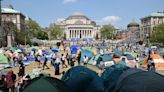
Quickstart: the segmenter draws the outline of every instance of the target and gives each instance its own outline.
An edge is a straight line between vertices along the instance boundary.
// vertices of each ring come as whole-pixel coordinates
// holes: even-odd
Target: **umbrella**
[[[55,52],[60,52],[58,50],[53,48],[52,50],[51,48],[52,52],[57,53]]]
[[[62,81],[52,77],[40,76],[42,77],[38,77],[36,78],[31,80],[28,85],[26,85],[24,89],[23,88],[21,92],[71,92],[69,90],[71,89],[63,82]]]

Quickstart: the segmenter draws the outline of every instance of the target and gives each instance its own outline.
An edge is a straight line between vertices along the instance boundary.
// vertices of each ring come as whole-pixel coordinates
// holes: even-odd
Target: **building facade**
[[[87,17],[79,13],[76,13],[72,15],[62,21],[61,21],[57,23],[56,24],[60,26],[63,30],[64,28],[64,32],[66,35],[66,39],[69,40],[75,38],[81,39],[81,40],[85,38],[89,38],[94,39],[99,32],[100,27],[99,27],[95,24],[97,23],[91,20]]]
[[[7,6],[9,7],[3,8],[2,9],[1,13],[2,11],[1,19],[2,17],[2,23],[4,21],[9,22],[13,22],[16,26],[18,30],[26,29],[25,28],[25,16],[19,11],[15,10],[12,6]]]
[[[16,45],[15,40],[15,36],[16,36],[12,30],[14,29],[10,26],[14,26],[20,31],[25,29],[25,16],[20,12],[16,10],[14,10],[14,8],[10,5],[5,8],[1,8],[1,14],[2,28],[3,28],[1,34],[2,34],[0,38],[1,41],[0,41],[2,45],[0,46],[3,46],[12,47],[15,43]]]
[[[141,32],[140,36],[141,36],[143,40],[147,37],[151,36],[152,34],[153,28],[157,25],[164,23],[164,10],[163,12],[159,12],[153,13],[148,16],[141,18],[141,30],[140,34]]]

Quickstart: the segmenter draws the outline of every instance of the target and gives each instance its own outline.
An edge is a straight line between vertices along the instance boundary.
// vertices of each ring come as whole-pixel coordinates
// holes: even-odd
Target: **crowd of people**
[[[25,66],[23,62],[24,61],[26,61],[28,56],[31,56],[35,58],[35,62],[37,62],[37,66],[43,70],[48,69],[50,69],[50,66],[47,65],[47,62],[49,62],[49,60],[46,55],[46,54],[43,53],[43,50],[40,49],[36,50],[31,50],[31,51],[26,54],[28,55],[26,55],[22,53],[18,53],[16,56],[12,50],[10,50],[10,53],[12,53],[12,56],[8,57],[9,61],[10,61],[12,66],[17,66],[19,67],[19,71],[18,74],[14,74],[14,73],[12,70],[7,72],[8,73],[4,75],[0,75],[0,90],[2,90],[2,92],[9,92],[10,89],[11,91],[12,92],[19,92],[19,90],[25,86],[30,80],[30,78],[29,74],[26,74],[25,71]],[[81,57],[81,53],[77,54],[79,55],[73,55],[69,53],[71,52],[67,50],[65,46],[65,48],[61,50],[63,50],[63,53],[61,54],[56,53],[51,51],[52,47],[51,49],[50,47],[48,53],[50,57],[51,66],[55,67],[54,68],[54,74],[56,75],[60,75],[61,73],[60,69],[63,68],[66,68],[70,66],[70,67],[74,67],[76,62],[79,64],[77,65],[82,65],[87,66],[89,59],[90,58],[86,56],[88,55],[84,55],[84,57]],[[147,70],[150,71],[155,71],[155,66],[153,62],[152,61],[152,57],[151,59],[150,54],[149,52],[148,60],[149,64],[148,62]],[[100,63],[100,70],[103,70],[100,72],[103,72],[104,66],[101,61]],[[104,53],[102,49],[97,49],[100,51],[97,53],[101,54],[105,54]],[[138,63],[139,61],[139,55],[137,55],[136,60]],[[127,48],[131,48],[133,47],[128,45]],[[83,60],[83,64],[81,64],[81,59]],[[116,46],[114,46],[117,48],[120,48]],[[43,58],[43,60],[40,59]],[[61,65],[61,68],[60,67]]]

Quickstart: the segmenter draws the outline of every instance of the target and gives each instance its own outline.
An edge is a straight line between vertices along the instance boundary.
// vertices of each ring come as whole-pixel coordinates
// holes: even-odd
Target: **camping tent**
[[[95,65],[97,64],[97,61],[100,55],[95,55],[97,56],[93,56],[89,61],[88,64]]]
[[[104,92],[104,88],[102,79],[100,78],[96,72],[90,69],[83,66],[76,66],[78,67],[74,67],[70,69],[63,75],[62,79],[72,90],[72,92]]]
[[[0,69],[2,69],[6,67],[7,66],[9,66],[8,58],[4,55],[5,54],[0,53]]]
[[[76,54],[79,49],[82,47],[78,46],[71,46],[71,54]]]
[[[104,81],[105,91],[103,92],[114,92],[111,90],[114,90],[116,84],[118,79],[119,79],[119,77],[122,73],[128,69],[131,69],[128,67],[120,64],[116,64],[110,67],[105,68],[105,70],[101,77],[101,79],[102,77]],[[132,91],[128,91],[126,92],[130,92]]]
[[[162,57],[160,55],[156,54],[151,54],[150,56],[152,59],[154,63],[156,68],[164,68],[164,61]],[[143,66],[146,67],[148,63],[148,59],[146,57],[143,63]]]
[[[120,76],[115,87],[114,91],[109,91],[112,92],[164,92],[164,86],[163,88],[164,82],[164,76],[161,75],[154,72],[150,72],[144,71],[137,69],[128,69],[128,70],[123,72]],[[111,76],[113,76],[112,74]]]
[[[81,53],[81,57],[82,57],[80,61],[82,62],[83,60],[83,58],[85,55],[90,59],[94,56],[92,52],[88,50],[82,50]]]
[[[97,65],[99,66],[101,61],[102,63],[103,61],[104,66],[107,67],[112,65],[116,62],[113,61],[113,57],[110,56],[110,54],[103,54],[102,56],[101,54],[97,60]]]
[[[52,77],[48,77],[42,76],[43,77],[38,77],[34,79],[33,79],[24,87],[25,88],[20,91],[22,92],[70,92],[70,88],[63,82],[57,79]]]
[[[126,54],[126,55],[121,57],[119,62],[117,63],[124,62],[125,62],[126,65],[133,68],[136,67],[136,61],[130,54]]]

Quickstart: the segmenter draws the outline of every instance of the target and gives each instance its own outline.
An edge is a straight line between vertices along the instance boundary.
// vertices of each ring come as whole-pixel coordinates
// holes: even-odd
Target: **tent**
[[[137,53],[131,52],[124,52],[124,54],[129,54],[134,58],[138,57],[137,56]]]
[[[83,58],[85,55],[90,59],[94,56],[92,52],[88,50],[82,50],[81,53],[81,60],[79,61],[83,62]]]
[[[51,52],[57,53],[55,52],[60,52],[56,49],[55,48],[51,49],[53,51]]]
[[[152,59],[155,65],[155,67],[161,69],[159,68],[164,68],[164,61],[162,57],[158,54],[151,54],[150,56]],[[147,67],[148,61],[148,59],[146,57],[145,59],[142,66]]]
[[[76,54],[77,52],[81,47],[79,46],[73,45],[75,46],[71,46],[71,54]]]
[[[137,69],[129,69],[125,71],[120,75],[118,80],[117,81],[114,91],[107,91],[110,92],[164,92],[164,76],[161,75],[154,72],[150,72],[144,71]],[[113,76],[113,75],[114,74],[110,75]]]
[[[115,49],[112,49],[112,51],[115,55],[119,56],[119,57],[123,55],[123,53]]]
[[[110,56],[110,54],[103,54],[102,56],[101,54],[97,60],[97,65],[99,66],[101,61],[102,63],[103,61],[104,66],[107,67],[112,65],[116,62],[113,61],[113,57]]]
[[[129,54],[125,54],[127,55],[121,57],[119,62],[117,63],[123,63],[127,65],[128,66],[133,68],[136,67],[136,63],[137,63],[135,59]],[[125,62],[126,63],[124,63],[124,62]]]
[[[62,77],[62,81],[63,81],[73,90],[70,92],[104,92],[104,88],[102,79],[100,78],[96,72],[90,69],[83,66],[76,66],[78,67],[74,67],[68,70]]]
[[[42,77],[38,77],[31,80],[21,91],[22,92],[70,92],[69,90],[71,89],[63,82],[62,81],[52,77],[40,76]]]
[[[102,75],[101,77],[104,81],[105,91],[103,92],[115,92],[112,90],[114,90],[116,86],[115,86],[121,74],[128,69],[131,69],[128,67],[120,64],[116,64],[110,67],[105,68],[105,70]],[[126,92],[130,92],[132,91],[128,91]]]
[[[95,55],[97,56],[93,56],[89,61],[88,64],[95,65],[97,64],[97,61],[100,55]]]
[[[3,69],[7,67],[5,66],[9,66],[8,58],[4,55],[4,54],[0,53],[0,69]]]

